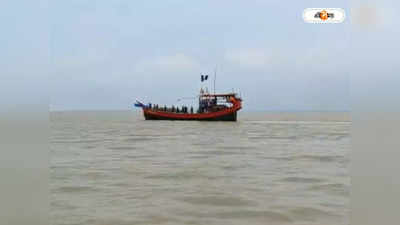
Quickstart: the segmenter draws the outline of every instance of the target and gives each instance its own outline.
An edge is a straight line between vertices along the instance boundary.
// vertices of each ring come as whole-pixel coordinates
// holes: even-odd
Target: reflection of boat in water
[[[199,106],[198,110],[194,113],[192,107],[189,109],[188,107],[182,106],[182,108],[176,108],[173,106],[169,108],[150,104],[146,105],[138,101],[136,102],[135,106],[143,108],[143,113],[146,120],[187,120],[210,121],[237,121],[237,111],[241,109],[241,105],[242,99],[238,97],[236,93],[220,94],[213,94],[205,93],[201,90],[199,97]]]

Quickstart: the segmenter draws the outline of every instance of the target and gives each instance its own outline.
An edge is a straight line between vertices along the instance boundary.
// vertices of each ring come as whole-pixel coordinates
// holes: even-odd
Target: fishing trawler
[[[147,120],[184,120],[207,121],[237,121],[237,113],[242,107],[242,99],[235,93],[216,94],[214,89],[214,94],[210,94],[207,89],[205,92],[201,87],[198,99],[198,109],[194,111],[193,107],[182,106],[178,107],[173,106],[169,107],[151,103],[145,104],[137,100],[134,106],[142,108],[144,117]],[[202,76],[201,82],[208,78]]]

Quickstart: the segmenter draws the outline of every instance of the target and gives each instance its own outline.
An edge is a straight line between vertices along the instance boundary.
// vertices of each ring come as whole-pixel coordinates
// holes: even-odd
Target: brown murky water
[[[139,112],[53,112],[51,116],[52,135],[51,154],[51,206],[52,224],[118,225],[149,224],[272,224],[336,225],[349,224],[349,192],[350,178],[348,173],[350,144],[350,123],[346,113],[239,113],[239,122],[144,121]]]

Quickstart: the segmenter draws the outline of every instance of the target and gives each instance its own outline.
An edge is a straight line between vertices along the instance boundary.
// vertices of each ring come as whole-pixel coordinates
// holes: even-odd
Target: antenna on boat
[[[216,93],[216,78],[217,70],[217,66],[216,64],[214,71],[214,96]]]

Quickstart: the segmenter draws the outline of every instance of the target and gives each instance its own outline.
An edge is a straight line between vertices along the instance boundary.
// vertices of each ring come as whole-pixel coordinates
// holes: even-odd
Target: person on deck
[[[190,111],[191,114],[193,114],[193,106],[191,106]]]

